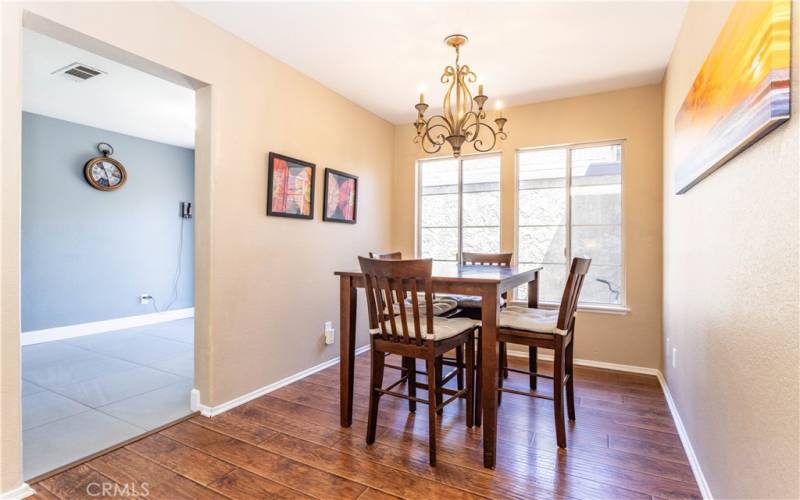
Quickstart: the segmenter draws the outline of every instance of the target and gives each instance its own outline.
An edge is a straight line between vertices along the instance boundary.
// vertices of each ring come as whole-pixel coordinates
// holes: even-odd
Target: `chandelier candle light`
[[[483,92],[483,85],[479,83],[477,95],[473,97],[467,83],[475,83],[478,77],[467,65],[459,65],[460,47],[468,41],[465,35],[453,34],[444,39],[445,43],[455,49],[456,53],[455,65],[447,65],[440,79],[441,83],[449,84],[443,102],[442,114],[425,119],[424,114],[428,107],[424,100],[424,94],[420,93],[420,101],[415,107],[419,113],[414,124],[417,132],[414,142],[420,144],[426,153],[432,154],[440,151],[445,142],[450,144],[455,158],[460,157],[462,144],[471,143],[476,151],[485,152],[492,150],[496,144],[498,137],[502,140],[508,138],[504,128],[506,121],[499,106],[494,121],[496,129],[487,121],[484,106],[488,98]]]

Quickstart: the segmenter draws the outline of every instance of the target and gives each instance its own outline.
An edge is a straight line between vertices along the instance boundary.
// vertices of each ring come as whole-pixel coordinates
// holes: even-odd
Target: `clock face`
[[[87,163],[84,170],[84,174],[88,183],[93,187],[99,190],[106,191],[114,190],[122,186],[125,182],[127,178],[127,174],[122,164],[112,158],[104,157],[100,157],[91,160]]]
[[[98,184],[105,187],[113,187],[118,185],[122,179],[122,174],[119,168],[115,165],[109,162],[101,161],[94,164],[91,169],[91,175],[94,181]]]

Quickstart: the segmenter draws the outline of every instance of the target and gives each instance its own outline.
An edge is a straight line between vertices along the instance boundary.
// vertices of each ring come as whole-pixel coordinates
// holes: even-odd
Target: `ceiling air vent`
[[[73,81],[80,82],[102,75],[104,72],[80,63],[74,63],[54,71],[52,74],[60,74],[66,78]]]

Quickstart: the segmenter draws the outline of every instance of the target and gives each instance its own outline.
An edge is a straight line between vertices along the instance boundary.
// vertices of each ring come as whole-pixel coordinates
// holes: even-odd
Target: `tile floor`
[[[27,480],[189,414],[190,391],[193,385],[194,355],[194,337],[193,318],[22,347],[23,437],[24,476]]]

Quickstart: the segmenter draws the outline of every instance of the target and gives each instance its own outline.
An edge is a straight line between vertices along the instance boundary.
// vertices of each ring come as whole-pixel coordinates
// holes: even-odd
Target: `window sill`
[[[630,308],[625,306],[599,305],[592,305],[584,304],[577,307],[578,312],[595,313],[617,315],[626,315],[630,313]],[[539,306],[543,309],[558,309],[559,305],[558,303],[548,302],[542,302]],[[523,307],[527,306],[527,302],[523,301],[512,301],[513,305],[523,306]]]

